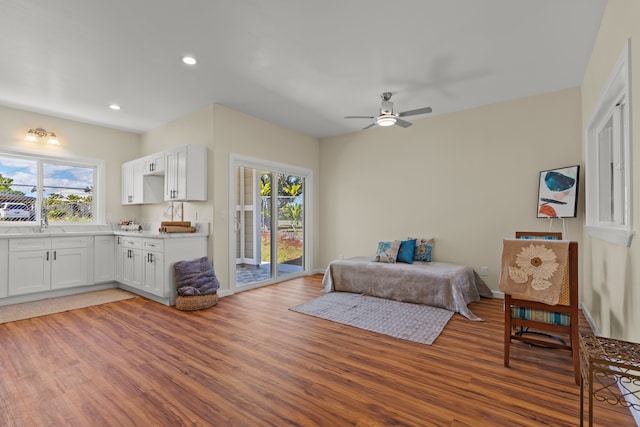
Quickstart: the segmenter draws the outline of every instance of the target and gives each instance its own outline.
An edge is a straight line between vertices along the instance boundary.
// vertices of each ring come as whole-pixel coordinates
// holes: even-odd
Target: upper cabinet
[[[206,147],[194,146],[185,146],[165,151],[165,186],[164,199],[167,201],[202,201],[207,200],[207,151]]]
[[[146,204],[161,203],[165,201],[207,201],[207,148],[205,147],[187,145],[151,155],[122,164],[122,179],[121,204]]]
[[[134,161],[127,162],[122,165],[122,175],[121,204],[138,204],[161,203],[163,200],[163,176],[145,175],[144,170],[145,164],[142,158]]]
[[[144,175],[164,175],[165,169],[165,152],[160,152],[147,156],[143,158],[144,168]]]

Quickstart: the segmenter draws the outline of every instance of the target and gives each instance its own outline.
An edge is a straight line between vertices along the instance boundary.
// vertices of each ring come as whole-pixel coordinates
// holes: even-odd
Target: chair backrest
[[[578,265],[577,242],[570,242],[569,249],[568,269],[566,275],[561,296],[562,301],[559,305],[577,308],[578,302]],[[530,239],[553,240],[562,240],[562,232],[540,232],[516,231],[515,235],[517,239]],[[553,307],[559,306],[546,306],[540,303],[532,303],[536,308],[554,311]],[[509,295],[509,300],[517,300],[523,305],[523,300],[513,298]]]
[[[518,239],[533,239],[554,240],[562,240],[562,232],[530,232],[516,231],[515,236]]]
[[[515,235],[516,239],[537,240],[562,240],[562,232],[548,232],[526,231],[516,231]],[[559,304],[567,306],[570,305],[570,287],[569,276],[570,272],[568,268],[563,281],[563,285]]]

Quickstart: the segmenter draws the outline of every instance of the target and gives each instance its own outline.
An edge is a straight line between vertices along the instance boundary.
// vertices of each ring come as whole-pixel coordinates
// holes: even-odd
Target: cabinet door
[[[144,277],[143,290],[152,294],[162,297],[164,297],[164,274],[163,270],[164,266],[164,258],[163,253],[146,251],[143,253],[144,271]]]
[[[52,250],[51,263],[51,290],[81,286],[88,284],[88,251],[86,247],[80,248],[58,249]]]
[[[133,163],[126,163],[122,165],[121,176],[121,204],[129,204],[133,203],[134,192],[133,173]]]
[[[147,175],[164,175],[165,165],[164,152],[151,155],[144,157],[144,173]]]
[[[171,150],[165,151],[165,201],[177,200],[179,201],[198,200],[207,200],[207,151],[206,147],[196,146],[185,146]]]
[[[144,203],[144,163],[139,161],[133,164],[133,176],[132,180],[133,186],[133,195],[132,202],[137,204]]]
[[[123,248],[124,252],[122,274],[122,283],[137,289],[142,289],[143,268],[142,255],[142,250],[138,249]]]
[[[187,157],[187,151],[186,147],[181,147],[181,148],[170,150],[165,153],[165,200],[184,200],[186,196],[186,179]]]
[[[114,276],[114,280],[118,282],[122,282],[123,272],[123,263],[126,253],[126,249],[122,245],[122,236],[116,236],[115,245],[115,257]]]
[[[8,240],[2,239],[0,242],[0,298],[8,296],[8,264],[9,260],[8,249]]]
[[[51,264],[50,258],[51,254],[51,250],[38,250],[34,251],[27,251],[13,252],[9,254],[9,275],[8,294],[11,296],[50,290]]]
[[[95,236],[94,243],[94,270],[93,283],[99,283],[113,281],[115,277],[115,258],[115,240],[114,236]]]

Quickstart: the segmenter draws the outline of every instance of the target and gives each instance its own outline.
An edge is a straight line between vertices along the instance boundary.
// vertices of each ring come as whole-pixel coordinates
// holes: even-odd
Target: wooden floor
[[[0,426],[466,426],[578,426],[579,414],[579,387],[574,385],[569,352],[529,347],[519,343],[513,344],[511,369],[502,367],[502,300],[484,300],[469,307],[486,322],[472,322],[456,314],[432,346],[392,338],[293,312],[287,309],[321,295],[321,276],[317,275],[224,297],[215,308],[198,312],[183,312],[140,298],[0,325]],[[595,426],[635,426],[628,410],[597,402]]]

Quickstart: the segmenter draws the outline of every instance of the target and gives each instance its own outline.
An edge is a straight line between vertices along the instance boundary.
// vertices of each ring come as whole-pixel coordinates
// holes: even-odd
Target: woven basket
[[[218,296],[216,292],[215,294],[200,295],[190,296],[177,296],[175,305],[176,309],[184,311],[191,311],[200,310],[204,309],[209,308],[217,304],[218,300]]]

